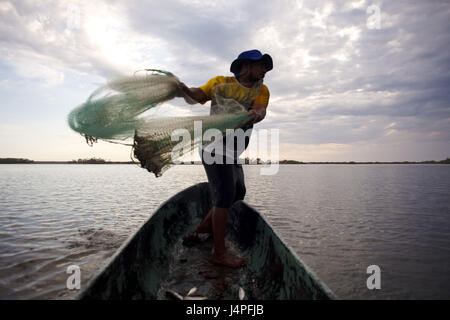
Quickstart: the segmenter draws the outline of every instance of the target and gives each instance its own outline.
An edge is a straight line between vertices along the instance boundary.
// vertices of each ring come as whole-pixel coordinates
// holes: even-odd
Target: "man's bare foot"
[[[213,263],[234,268],[240,267],[244,265],[248,262],[248,258],[242,257],[241,257],[234,255],[228,251],[225,251],[225,253],[218,255],[214,254],[211,260]]]

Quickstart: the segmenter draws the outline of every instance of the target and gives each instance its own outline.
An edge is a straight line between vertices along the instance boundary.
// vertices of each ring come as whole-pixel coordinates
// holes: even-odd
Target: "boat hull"
[[[161,284],[166,283],[173,263],[179,260],[173,256],[180,246],[180,239],[202,221],[212,205],[211,194],[207,183],[200,183],[182,191],[165,202],[142,226],[137,232],[126,241],[110,260],[108,264],[94,276],[85,289],[78,295],[77,299],[161,299]],[[243,201],[239,201],[230,209],[227,228],[227,240],[235,244],[241,254],[249,258],[249,263],[239,271],[245,274],[245,283],[239,284],[244,288],[247,299],[277,300],[310,299],[335,299],[334,293],[307,267],[278,235],[262,215]]]

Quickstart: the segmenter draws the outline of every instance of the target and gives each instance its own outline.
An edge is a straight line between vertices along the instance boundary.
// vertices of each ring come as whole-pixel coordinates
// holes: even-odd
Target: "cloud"
[[[30,61],[40,65],[46,65],[47,74],[49,69],[66,69],[83,73],[100,75],[106,77],[122,73],[116,61],[112,62],[103,54],[101,45],[95,41],[95,31],[91,23],[92,18],[86,13],[95,12],[105,13],[105,5],[99,4],[96,10],[87,3],[74,4],[70,5],[59,2],[48,1],[32,2],[17,1],[13,3],[9,2],[2,2],[0,8],[0,41],[2,45],[0,56],[4,61],[15,67],[19,67],[18,60]],[[79,27],[70,20],[71,8],[80,8],[80,23]],[[21,74],[22,69],[18,68],[18,73]]]
[[[17,75],[22,78],[32,79],[36,79],[38,81],[44,81],[44,84],[48,86],[56,86],[64,82],[64,72],[60,68],[50,67],[51,63],[51,59],[46,59],[43,57],[32,57],[27,53],[23,53],[23,55],[14,59],[10,61],[10,65],[15,69]]]
[[[269,1],[247,2],[220,1],[208,3],[197,1],[134,1],[129,2],[109,1],[75,1],[70,3],[47,1],[32,3],[27,1],[1,2],[0,7],[0,58],[17,76],[47,86],[48,89],[66,84],[68,72],[107,78],[145,67],[155,67],[172,71],[190,86],[199,86],[215,75],[229,75],[230,62],[243,50],[257,48],[273,56],[274,70],[268,73],[265,80],[272,94],[266,119],[257,126],[264,128],[279,128],[283,143],[302,146],[314,144],[326,148],[343,145],[356,148],[360,144],[375,144],[388,141],[421,141],[417,148],[427,145],[441,146],[450,136],[450,63],[449,49],[450,8],[445,2],[395,1]],[[369,29],[367,23],[371,13],[366,9],[374,3],[380,10],[380,29]],[[312,148],[302,150],[314,153]]]

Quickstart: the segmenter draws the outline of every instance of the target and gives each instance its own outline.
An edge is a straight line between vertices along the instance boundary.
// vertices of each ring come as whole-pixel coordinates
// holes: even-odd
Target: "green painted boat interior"
[[[182,297],[186,297],[192,288],[196,288],[194,293],[188,297],[200,299],[227,299],[238,300],[240,291],[245,294],[244,299],[253,300],[334,299],[335,295],[298,257],[278,235],[262,215],[243,201],[236,202],[230,210],[228,214],[226,243],[229,248],[237,254],[248,257],[249,261],[246,266],[236,269],[214,265],[209,260],[212,254],[213,245],[212,236],[190,247],[181,244],[183,237],[195,228],[203,219],[212,206],[211,194],[208,183],[199,183],[177,194],[162,204],[137,232],[128,239],[110,259],[106,266],[95,275],[77,297],[79,299],[170,299],[174,297],[173,291]]]

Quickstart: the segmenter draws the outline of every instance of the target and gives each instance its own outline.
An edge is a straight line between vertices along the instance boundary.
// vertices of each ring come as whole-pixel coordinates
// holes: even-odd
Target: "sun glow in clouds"
[[[161,66],[163,61],[171,60],[171,55],[166,52],[166,44],[160,39],[134,32],[130,27],[130,23],[123,13],[125,9],[106,4],[99,5],[95,2],[95,8],[89,5],[82,11],[87,13],[84,18],[85,22],[84,29],[91,43],[99,49],[99,54],[112,64],[118,67],[121,72],[128,75],[132,72],[153,66]]]

